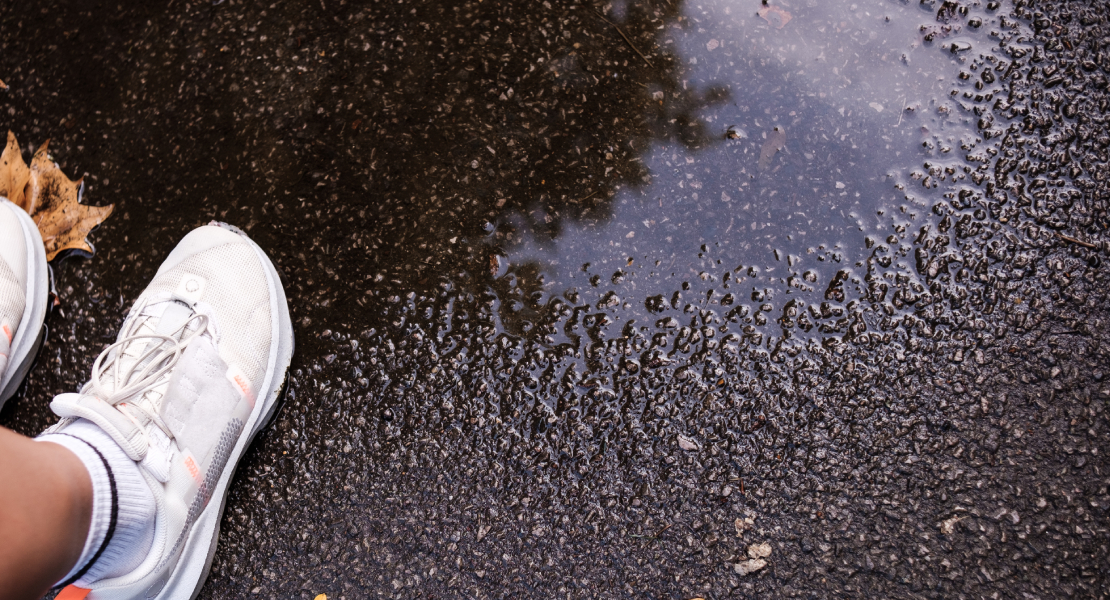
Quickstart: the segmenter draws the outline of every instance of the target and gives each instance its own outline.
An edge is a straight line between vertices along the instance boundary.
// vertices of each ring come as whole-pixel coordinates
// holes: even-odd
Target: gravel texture
[[[68,174],[88,173],[88,202],[117,204],[117,211],[93,236],[98,254],[56,264],[59,305],[30,383],[0,412],[0,424],[33,436],[51,423],[50,395],[75,390],[164,256],[187,230],[215,218],[241,226],[271,253],[286,279],[299,344],[284,408],[239,467],[204,598],[690,598],[695,597],[1092,598],[1108,596],[1108,305],[1107,293],[1110,6],[1100,2],[806,1],[751,3],[398,2],[298,1],[270,4],[229,1],[131,5],[60,1],[49,7],[0,7],[0,121],[27,143],[45,139]]]

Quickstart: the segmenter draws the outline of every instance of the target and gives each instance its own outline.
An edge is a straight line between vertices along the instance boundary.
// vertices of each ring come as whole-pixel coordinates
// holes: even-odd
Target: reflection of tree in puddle
[[[509,328],[524,331],[513,315],[539,311],[545,299],[539,265],[514,265],[506,278],[505,251],[524,236],[554,240],[569,222],[605,223],[611,216],[611,202],[618,188],[643,186],[649,177],[640,157],[655,140],[670,139],[692,148],[704,143],[707,135],[695,116],[709,103],[725,99],[723,92],[686,90],[678,79],[676,59],[656,46],[656,30],[679,14],[681,3],[658,1],[630,7],[619,22],[585,7],[554,8],[535,3],[435,3],[397,14],[352,14],[358,32],[368,23],[373,32],[406,32],[396,36],[366,36],[389,49],[382,63],[348,81],[320,82],[321,93],[333,96],[337,84],[352,115],[336,123],[319,123],[321,135],[335,134],[349,140],[349,148],[335,155],[308,142],[309,153],[340,166],[338,181],[321,176],[323,189],[336,194],[340,205],[328,201],[337,238],[354,242],[336,251],[347,271],[376,273],[409,289],[427,288],[443,277],[474,292],[492,284]]]
[[[789,25],[813,27],[817,42],[797,45],[752,14],[745,17],[761,27],[754,39],[730,39],[746,31],[740,20],[724,24],[692,20],[681,3],[656,2],[617,8],[604,14],[585,7],[557,8],[489,3],[426,5],[399,12],[382,8],[350,11],[346,61],[364,61],[370,68],[317,77],[312,83],[330,104],[338,94],[339,119],[306,123],[319,137],[344,140],[345,149],[335,152],[298,133],[298,150],[315,166],[312,195],[303,213],[323,210],[329,219],[326,252],[338,260],[333,288],[307,282],[318,302],[306,312],[334,324],[333,314],[360,314],[349,326],[364,327],[399,289],[430,296],[441,283],[452,289],[452,310],[496,315],[492,329],[559,342],[559,310],[551,310],[552,294],[569,288],[567,280],[552,281],[551,265],[519,251],[525,243],[554,248],[563,273],[606,252],[581,243],[577,253],[558,254],[570,228],[600,230],[613,221],[618,194],[645,192],[667,196],[669,217],[710,222],[712,242],[768,246],[790,237],[806,239],[798,218],[833,230],[846,227],[842,195],[873,214],[880,185],[872,158],[890,151],[890,137],[875,135],[865,142],[844,137],[874,134],[877,99],[890,108],[883,117],[901,123],[893,107],[908,94],[938,86],[934,72],[882,88],[883,73],[902,73],[904,64],[888,47],[878,59],[858,50],[874,43],[879,13],[846,28],[838,8],[810,6]],[[710,177],[701,196],[678,189],[687,175],[650,173],[644,163],[661,160],[659,148],[686,155],[711,146],[734,174]],[[789,294],[807,290],[816,301],[844,265],[795,267],[806,243],[796,241],[784,257],[789,267],[756,275],[733,274],[732,282],[765,287],[779,275]],[[687,300],[669,302],[677,311],[696,296],[702,304],[716,304],[722,295],[748,295],[726,285],[737,252],[702,250],[693,291],[681,282]],[[810,322],[828,311],[805,318],[804,302],[780,296],[782,310],[803,316],[770,315],[766,300],[734,307],[729,314],[751,311],[750,324]],[[868,69],[840,70],[850,60],[883,67],[856,92],[871,95],[844,109],[843,81]],[[751,140],[729,140],[724,121],[706,126],[707,115],[747,120]],[[757,139],[776,122],[793,132],[785,150]],[[301,229],[304,244],[320,244],[317,223],[283,224],[284,229]],[[604,263],[605,272],[585,274],[615,285],[623,264]],[[747,195],[733,206],[718,200],[730,181],[732,196]],[[714,58],[681,47],[692,42],[715,51]],[[681,236],[666,252],[686,242],[686,252],[702,242]],[[349,293],[348,272],[365,274]],[[421,322],[411,301],[405,323]],[[639,308],[648,293],[623,299]],[[809,69],[816,60],[815,74],[800,77],[793,71]],[[636,242],[647,246],[662,241],[641,235]],[[603,312],[613,312],[591,298],[581,299]],[[735,74],[710,75],[726,64]],[[714,80],[741,86],[732,93]],[[817,329],[825,333],[844,332],[836,326]]]
[[[645,318],[637,302],[654,293],[670,293],[681,286],[686,296],[692,276],[709,283],[697,291],[704,297],[729,279],[728,269],[752,259],[766,271],[759,277],[732,273],[734,284],[795,288],[823,288],[840,268],[840,254],[825,252],[842,241],[864,253],[863,225],[882,203],[895,204],[895,194],[884,173],[920,144],[919,124],[893,131],[903,120],[899,108],[907,99],[949,93],[935,71],[953,59],[927,48],[913,54],[916,16],[915,8],[904,9],[899,29],[889,26],[872,3],[866,9],[805,5],[787,32],[727,2],[712,2],[676,11],[668,21],[650,21],[656,29],[650,55],[665,54],[670,71],[664,79],[641,83],[648,96],[640,119],[654,134],[616,128],[614,133],[632,136],[631,146],[642,150],[631,162],[651,177],[625,177],[612,187],[620,192],[604,205],[610,214],[579,211],[567,219],[565,209],[554,217],[544,203],[507,205],[514,210],[502,213],[495,242],[515,263],[531,262],[533,274],[544,273],[553,289],[561,290],[587,280],[603,294],[612,281],[636,259],[632,280],[655,276],[650,262],[679,279],[635,291],[633,317]],[[906,68],[904,49],[922,63],[914,69]],[[514,332],[512,310],[501,311],[507,327]],[[580,278],[573,271],[590,262],[589,272]],[[789,284],[804,279],[817,286]],[[913,212],[925,213],[925,205],[916,205]],[[509,279],[512,286],[530,279]],[[699,245],[698,261],[691,256]]]

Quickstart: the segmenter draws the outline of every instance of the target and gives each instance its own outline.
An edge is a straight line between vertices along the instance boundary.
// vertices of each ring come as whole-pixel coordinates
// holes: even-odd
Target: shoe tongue
[[[137,333],[148,335],[163,335],[179,340],[188,332],[182,329],[194,313],[193,308],[179,301],[169,300],[145,307],[141,316],[148,318]],[[155,345],[168,346],[169,342],[153,339],[145,342],[137,341],[124,346],[122,360],[135,361]],[[165,395],[170,379],[168,374],[141,396],[140,401],[145,401],[149,409],[158,410],[158,401]],[[138,374],[157,354],[143,363],[135,366],[133,372]]]
[[[155,306],[153,310],[158,310],[165,306],[156,328],[155,333],[159,335],[173,336],[179,339],[185,332],[179,331],[192,316],[195,312],[191,307],[177,301],[169,301]]]

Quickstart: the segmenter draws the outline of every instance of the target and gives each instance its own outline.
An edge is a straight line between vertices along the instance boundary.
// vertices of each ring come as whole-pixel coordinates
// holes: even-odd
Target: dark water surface
[[[271,253],[285,277],[299,341],[286,405],[239,470],[205,597],[561,597],[938,596],[1104,589],[1105,579],[1085,574],[1107,557],[1103,445],[1101,311],[1106,279],[1097,241],[1107,222],[1099,112],[1106,109],[1101,7],[1071,6],[1049,17],[1030,2],[855,0],[577,2],[416,1],[175,2],[126,6],[62,1],[40,11],[0,2],[0,115],[24,144],[47,139],[67,173],[88,173],[90,201],[117,204],[117,211],[93,237],[99,253],[57,267],[60,301],[42,357],[23,395],[8,403],[0,423],[31,435],[52,422],[46,400],[77,387],[168,250],[190,229],[214,218],[242,227]],[[753,542],[773,545],[768,568],[745,577],[733,569]],[[1062,486],[1078,489],[1035,534],[1031,513]],[[1037,465],[1063,465],[1067,486],[1038,480]]]
[[[680,14],[657,23],[651,49],[658,62],[674,66],[664,77],[652,77],[625,119],[646,120],[655,135],[619,144],[600,142],[607,159],[616,145],[634,149],[635,177],[598,191],[587,182],[577,193],[595,193],[611,199],[606,209],[562,222],[563,211],[544,193],[499,220],[515,237],[504,243],[512,265],[538,270],[553,293],[572,287],[591,297],[613,291],[626,303],[616,318],[649,320],[643,299],[661,294],[671,307],[717,305],[729,295],[740,314],[755,314],[767,303],[774,318],[791,301],[803,306],[818,303],[838,272],[859,273],[874,244],[896,234],[895,253],[906,240],[906,232],[930,223],[931,195],[924,191],[906,194],[924,160],[942,164],[954,148],[974,149],[984,142],[972,117],[959,109],[965,91],[988,103],[998,88],[959,79],[963,68],[984,69],[984,51],[993,45],[988,31],[1011,38],[992,14],[976,6],[977,27],[968,27],[960,10],[952,9],[953,31],[928,43],[923,38],[937,28],[933,4],[802,2],[778,5],[764,18],[729,1],[682,7]],[[911,261],[898,263],[905,275],[917,277]],[[968,178],[961,170],[931,180]],[[784,12],[791,17],[780,30]],[[649,300],[647,309],[663,305]]]

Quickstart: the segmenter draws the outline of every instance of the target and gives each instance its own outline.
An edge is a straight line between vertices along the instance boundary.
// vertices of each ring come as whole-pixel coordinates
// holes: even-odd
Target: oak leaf
[[[24,162],[15,137],[12,133],[8,131],[7,143],[3,152],[0,156],[0,196],[4,196],[12,202],[26,211],[27,207],[24,198],[25,187],[30,177],[30,170]]]
[[[112,213],[114,206],[97,207],[80,204],[83,188],[83,178],[72,182],[48,154],[48,139],[33,155],[30,167],[24,162],[15,136],[9,130],[6,147],[0,157],[0,196],[4,196],[27,212],[38,227],[43,240],[48,260],[53,260],[61,251],[72,250],[90,255],[96,251],[85,237]]]

